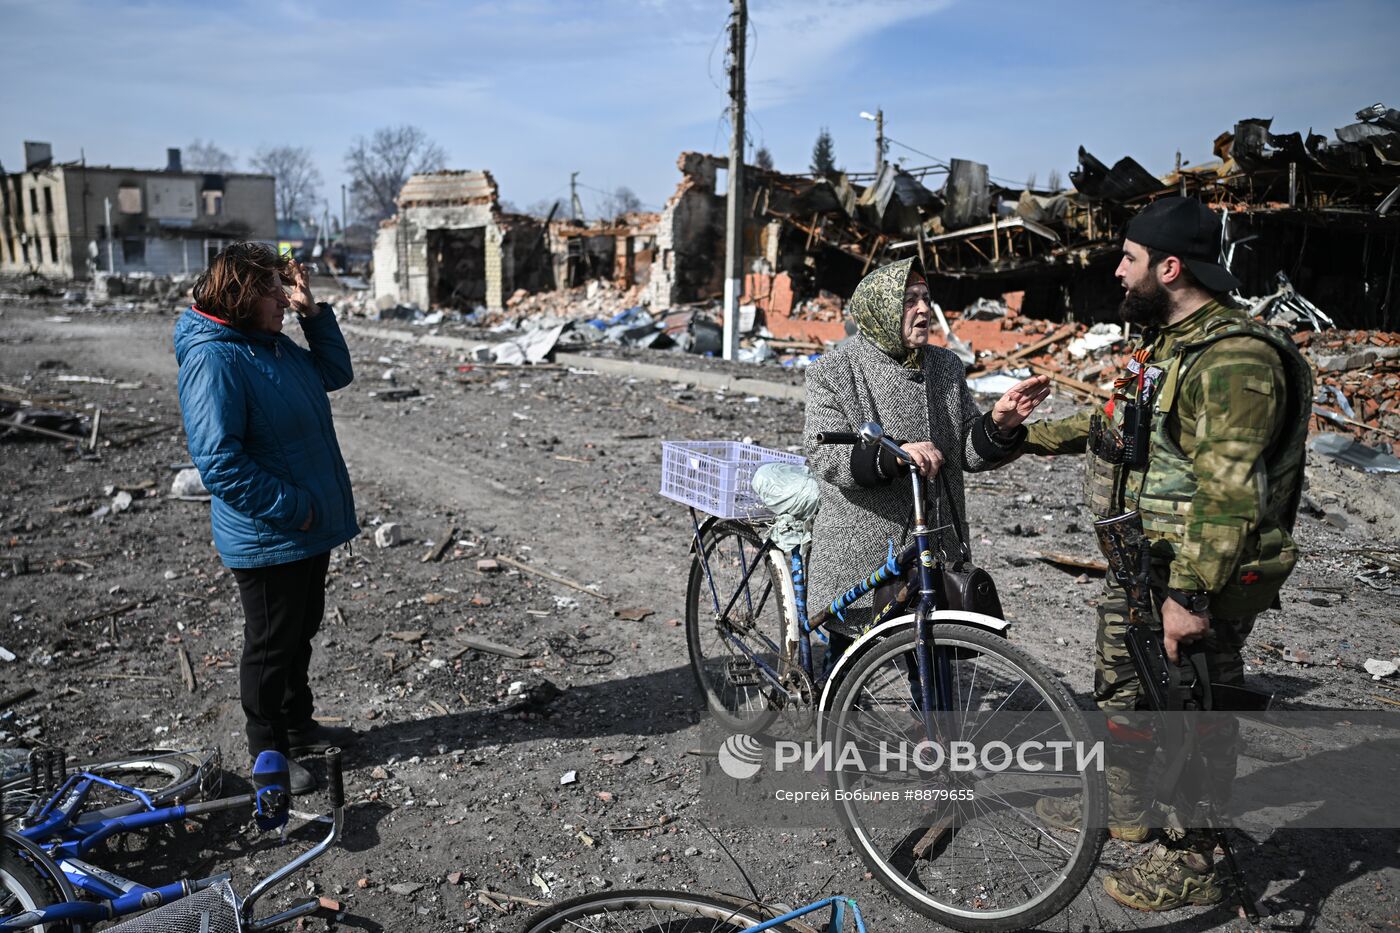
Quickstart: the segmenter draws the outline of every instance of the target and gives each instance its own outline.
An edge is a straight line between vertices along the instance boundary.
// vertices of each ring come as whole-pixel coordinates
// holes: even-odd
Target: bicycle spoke
[[[934,650],[947,652],[941,666],[955,697],[954,710],[933,712],[927,720],[912,706],[910,689],[915,635],[909,630],[863,657],[838,695],[835,740],[858,745],[866,762],[879,745],[929,737],[939,744],[952,737],[984,751],[994,741],[1014,751],[1010,758],[1004,749],[954,769],[951,762],[927,774],[903,772],[845,775],[842,787],[888,789],[899,783],[929,791],[968,789],[972,795],[910,812],[853,796],[839,810],[867,864],[907,903],[940,922],[958,929],[975,922],[1012,926],[1033,925],[1054,913],[1078,892],[1089,876],[1101,837],[1092,832],[1063,840],[1043,826],[1032,810],[1035,801],[1072,792],[1086,793],[1085,823],[1103,809],[1101,778],[1066,769],[1062,749],[1089,736],[1081,715],[1051,676],[998,637],[941,624],[933,627]]]

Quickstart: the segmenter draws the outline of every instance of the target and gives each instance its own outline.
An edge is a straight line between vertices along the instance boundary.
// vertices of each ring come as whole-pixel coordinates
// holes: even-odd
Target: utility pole
[[[107,237],[107,270],[109,275],[114,273],[114,263],[113,244],[111,220],[111,202],[110,198],[104,198],[106,231]]]
[[[348,227],[348,212],[347,185],[341,184],[342,204],[342,213],[341,217],[342,223],[342,238],[344,237],[345,231]]]
[[[870,120],[876,124],[876,130],[877,158],[875,164],[875,170],[877,177],[884,165],[886,147],[883,124],[883,110],[878,108],[874,115],[862,110],[859,115],[863,119]]]
[[[576,178],[580,172],[572,172],[570,178],[571,204],[571,219],[575,221],[581,222],[583,218],[583,212],[581,202],[577,193],[577,189]]]
[[[876,169],[877,175],[883,168],[885,157],[885,142],[883,124],[883,110],[877,107],[876,116],[877,142],[877,152]]]
[[[730,25],[730,119],[732,132],[728,174],[723,340],[723,358],[730,361],[737,357],[739,337],[739,305],[743,290],[743,227],[744,223],[743,200],[743,174],[745,87],[744,69],[747,22],[746,0],[732,0],[733,8]]]

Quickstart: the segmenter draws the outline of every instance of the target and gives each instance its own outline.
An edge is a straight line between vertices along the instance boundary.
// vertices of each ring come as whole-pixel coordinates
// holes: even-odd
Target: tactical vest
[[[1228,337],[1249,336],[1267,341],[1278,353],[1284,365],[1287,393],[1280,410],[1281,429],[1251,473],[1259,496],[1259,524],[1248,530],[1240,558],[1225,587],[1211,596],[1211,613],[1224,619],[1252,615],[1276,605],[1278,593],[1297,560],[1297,547],[1291,535],[1301,494],[1313,379],[1309,366],[1292,342],[1277,330],[1239,315],[1220,315],[1200,336],[1176,343],[1168,359],[1148,361],[1164,370],[1152,401],[1153,419],[1146,467],[1132,468],[1107,462],[1090,452],[1087,458],[1086,499],[1096,520],[1137,508],[1150,543],[1156,573],[1169,566],[1181,546],[1191,518],[1197,484],[1191,461],[1170,435],[1180,388],[1185,375],[1209,346]],[[1121,412],[1114,411],[1113,420],[1121,429]]]

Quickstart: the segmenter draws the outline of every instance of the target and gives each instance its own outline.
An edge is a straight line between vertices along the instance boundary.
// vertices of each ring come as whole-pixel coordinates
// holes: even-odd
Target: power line
[[[616,191],[611,192],[582,183],[576,183],[578,188],[584,189],[607,198],[612,198],[616,197]],[[638,202],[645,210],[659,210],[656,206],[648,202],[644,202],[638,197]]]
[[[948,167],[948,163],[938,157],[908,145],[885,134],[884,139],[887,144],[893,144],[932,160],[943,167]]]
[[[716,89],[722,91],[726,90],[718,84],[713,75],[713,57],[715,49],[718,47],[719,40],[724,37],[729,29],[729,21],[727,18],[725,23],[719,30],[716,35],[708,54],[707,61],[707,75]]]
[[[892,143],[917,154],[933,160],[939,166],[946,169],[950,168],[949,163],[936,156],[915,148],[886,135],[885,139],[887,143]],[[993,175],[989,173],[987,177],[991,180],[1003,185],[1024,187],[1024,182]]]

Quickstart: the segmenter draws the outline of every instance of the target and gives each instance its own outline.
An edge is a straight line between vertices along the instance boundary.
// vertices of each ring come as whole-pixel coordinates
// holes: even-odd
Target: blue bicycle
[[[799,922],[803,918],[829,909],[828,922],[821,933],[842,933],[849,915],[854,933],[866,933],[866,927],[855,900],[840,896],[830,897],[793,910],[782,910],[745,899],[654,890],[634,890],[584,895],[539,912],[526,921],[525,933],[716,933],[778,931],[782,933],[813,933],[812,928]]]
[[[209,916],[223,916],[232,929],[266,929],[309,914],[322,906],[315,897],[266,918],[256,918],[256,904],[276,885],[323,854],[338,840],[343,826],[344,795],[339,749],[326,754],[331,814],[313,819],[330,824],[324,839],[262,879],[241,902],[232,891],[227,873],[151,886],[132,881],[85,860],[110,841],[164,826],[179,826],[189,818],[232,810],[249,811],[261,830],[283,830],[291,813],[286,759],[278,752],[263,752],[253,766],[253,792],[219,799],[221,776],[219,750],[147,752],[70,769],[62,751],[41,748],[30,755],[28,774],[5,781],[0,809],[5,815],[5,832],[0,838],[0,932],[36,929],[82,931],[95,924],[170,905],[200,902],[205,919],[193,911],[194,930],[209,930]],[[155,929],[186,929],[168,924],[169,913]]]
[[[907,465],[913,510],[913,541],[829,604],[808,615],[803,584],[805,573],[801,552],[784,553],[751,523],[693,517],[695,554],[688,584],[686,626],[692,668],[713,715],[736,732],[760,733],[785,709],[815,714],[816,736],[834,750],[854,750],[864,762],[892,746],[937,747],[937,754],[965,746],[1012,750],[1013,758],[901,772],[836,769],[832,773],[838,817],[872,874],[912,908],[952,928],[973,931],[1015,930],[1038,923],[1062,910],[1087,883],[1106,835],[1106,793],[1099,758],[1082,759],[1096,745],[1074,699],[1045,667],[1007,640],[1007,620],[941,606],[936,583],[942,566],[932,550],[922,478],[905,452],[871,422],[856,433],[822,434],[818,444],[880,444]],[[859,599],[885,585],[898,586],[894,598],[840,654],[819,651],[825,628],[842,619]],[[1035,802],[1047,796],[1078,800],[1082,832],[1072,833],[1046,827],[1034,813]]]

